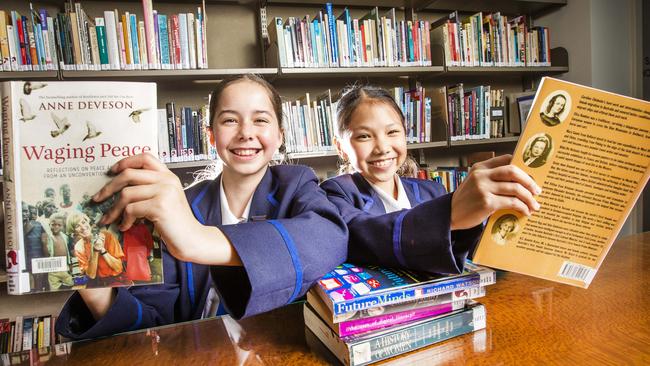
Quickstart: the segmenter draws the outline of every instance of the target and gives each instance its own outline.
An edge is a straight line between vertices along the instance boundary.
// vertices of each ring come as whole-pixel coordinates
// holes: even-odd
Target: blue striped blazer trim
[[[198,207],[198,206],[200,202],[207,192],[209,187],[210,187],[210,184],[206,184],[199,194],[195,197],[193,201],[192,200],[191,208],[194,214],[197,219],[201,224],[205,224],[205,220],[200,211]]]
[[[290,255],[295,272],[296,276],[295,281],[294,290],[292,294],[286,304],[293,302],[298,295],[300,291],[302,286],[303,276],[303,271],[301,263],[299,259],[297,250],[294,242],[289,233],[286,229],[279,221],[275,220],[269,220],[268,222],[273,225],[275,229],[279,232],[285,244]]]
[[[408,182],[412,187],[414,194],[415,199],[418,205],[419,204],[423,202],[420,193],[419,184],[418,186],[417,182],[409,181]]]
[[[142,322],[142,315],[143,311],[142,309],[142,305],[139,300],[136,299],[138,298],[134,298],[135,301],[137,305],[137,318],[135,323],[128,329],[129,331],[138,329],[140,326]]]
[[[395,221],[393,232],[393,252],[397,260],[402,267],[407,267],[405,258],[402,251],[401,240],[401,234],[403,221],[405,216],[408,212],[408,210],[402,210],[397,217]]]
[[[371,207],[374,205],[374,201],[371,196],[363,194],[361,194],[363,199],[364,199],[365,203],[362,209],[366,213],[370,211]]]
[[[194,307],[195,305],[195,292],[193,276],[193,267],[191,262],[186,262],[185,264],[186,268],[186,272],[188,284],[188,290],[191,306]]]

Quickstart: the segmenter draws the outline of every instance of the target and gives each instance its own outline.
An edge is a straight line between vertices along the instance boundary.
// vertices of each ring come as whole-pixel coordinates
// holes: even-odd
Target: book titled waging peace
[[[102,82],[32,82],[3,82],[1,89],[4,177],[5,231],[8,289],[9,294],[31,293],[69,289],[123,286],[138,284],[159,283],[163,277],[159,241],[149,222],[139,222],[126,232],[120,232],[115,225],[103,226],[98,223],[104,212],[112,206],[117,196],[100,203],[92,202],[91,197],[111,179],[106,173],[113,164],[124,157],[147,152],[157,156],[156,85],[152,83]]]
[[[511,210],[497,211],[488,222],[474,257],[476,263],[586,288],[589,286],[650,176],[650,102],[644,101],[551,78],[544,78],[535,96],[525,129],[514,152],[512,163],[531,176],[543,190],[537,199],[542,208],[528,217]]]

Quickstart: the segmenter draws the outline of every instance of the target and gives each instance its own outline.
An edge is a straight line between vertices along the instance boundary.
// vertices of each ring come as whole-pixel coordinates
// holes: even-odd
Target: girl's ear
[[[212,146],[215,146],[215,138],[213,130],[210,128],[208,128],[209,137],[209,141]]]

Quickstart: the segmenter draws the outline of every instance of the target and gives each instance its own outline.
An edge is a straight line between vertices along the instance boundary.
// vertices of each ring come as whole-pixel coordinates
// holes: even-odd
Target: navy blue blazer
[[[71,339],[90,338],[200,318],[213,279],[223,305],[232,316],[238,318],[250,316],[288,304],[304,294],[314,282],[345,260],[348,237],[347,227],[334,206],[318,186],[318,181],[310,167],[280,165],[269,168],[253,195],[248,223],[221,226],[220,178],[202,182],[186,190],[186,195],[196,218],[205,225],[218,226],[230,240],[243,263],[242,267],[210,266],[176,260],[163,246],[164,284],[118,288],[115,301],[105,316],[96,323],[78,293],[74,293],[64,306],[56,324],[56,332]]]
[[[482,231],[482,224],[467,230],[450,231],[451,203],[452,194],[448,194],[442,185],[434,181],[408,178],[401,179],[412,208],[398,211],[387,214],[382,201],[370,184],[358,173],[337,176],[324,182],[320,185],[326,192],[328,197],[339,209],[341,215],[348,225],[350,237],[348,248],[348,262],[361,264],[366,263],[392,267],[399,267],[437,273],[461,273],[466,257],[473,251]]]

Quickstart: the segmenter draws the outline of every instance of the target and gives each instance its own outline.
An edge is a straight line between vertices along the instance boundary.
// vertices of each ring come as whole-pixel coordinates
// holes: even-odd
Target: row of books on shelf
[[[551,66],[549,31],[547,27],[530,27],[525,16],[518,16],[510,19],[498,12],[489,14],[477,13],[463,19],[456,10],[444,18],[432,23],[431,42],[435,47],[442,47],[446,66]]]
[[[35,10],[30,2],[29,15],[22,15],[16,10],[0,10],[0,71],[42,71],[62,69],[67,70],[136,70],[159,69],[186,69],[207,68],[206,24],[203,9],[199,6],[196,13],[163,14],[153,10],[151,0],[143,0],[143,16],[140,20],[136,14],[114,10],[106,10],[101,17],[90,17],[79,3],[66,3],[64,12],[51,17],[46,9]]]
[[[448,193],[455,191],[458,187],[467,177],[469,173],[469,169],[466,167],[438,167],[434,169],[424,167],[418,171],[418,178],[425,179],[429,179],[437,182],[443,185]]]
[[[374,8],[361,18],[352,18],[348,8],[343,9],[340,15],[336,16],[331,3],[326,3],[324,9],[320,10],[315,16],[289,17],[285,20],[276,16],[268,26],[270,41],[276,51],[281,67],[315,67],[319,68],[336,67],[425,66],[432,66],[431,51],[429,40],[429,21],[397,20],[395,8],[390,9],[380,16],[378,7]]]
[[[340,15],[334,15],[332,3],[326,3],[324,8],[314,16],[275,18],[268,24],[268,32],[273,51],[268,54],[277,60],[281,67],[298,68],[419,66],[432,66],[432,47],[443,50],[446,66],[551,66],[549,31],[547,27],[530,27],[525,16],[518,16],[511,19],[497,12],[485,15],[481,12],[462,19],[457,11],[432,23],[424,20],[397,20],[394,7],[380,15],[377,6],[361,18],[352,18],[348,9],[343,9]]]
[[[61,343],[60,336],[54,331],[54,327],[57,317],[53,315],[48,315],[44,316],[18,316],[13,320],[6,318],[0,320],[0,353],[12,353],[48,347]]]
[[[489,85],[463,89],[463,83],[448,87],[435,88],[428,90],[419,84],[413,89],[398,87],[392,88],[393,96],[405,117],[407,143],[427,143],[437,141],[446,141],[448,132],[452,141],[468,139],[483,139],[504,137],[506,133],[503,116],[504,100],[504,91],[500,89],[491,89]],[[283,102],[283,124],[285,128],[286,152],[291,153],[334,151],[333,141],[337,128],[336,108],[339,94],[328,90],[314,97],[307,92],[304,96],[292,101]],[[494,109],[498,109],[502,112],[496,115],[490,113]]]
[[[473,300],[486,295],[485,287],[496,282],[496,271],[467,262],[463,274],[443,276],[375,266],[359,266],[347,263],[341,265],[325,276],[308,292],[304,312],[306,326],[344,364],[357,366],[375,362],[433,344],[460,335],[484,328],[486,323],[485,307]]]
[[[174,102],[168,102],[165,109],[158,109],[158,131],[159,137],[158,141],[159,155],[161,161],[167,163],[208,160],[217,159],[216,150],[209,140],[209,107],[206,105],[199,108],[185,107],[177,108]]]

